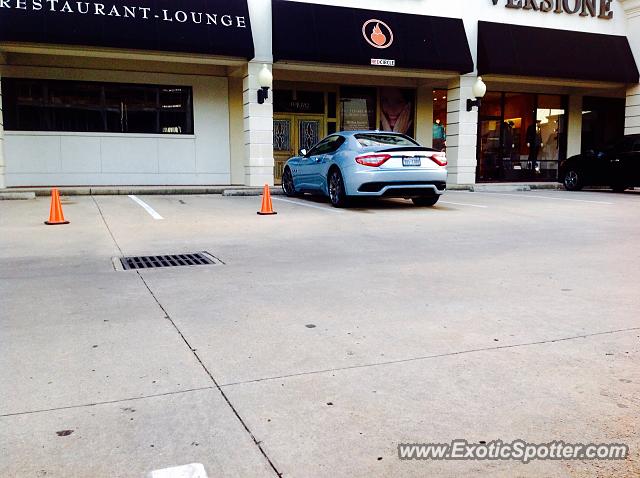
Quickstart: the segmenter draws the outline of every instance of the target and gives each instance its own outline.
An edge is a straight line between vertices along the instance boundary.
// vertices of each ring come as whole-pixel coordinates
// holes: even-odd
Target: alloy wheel
[[[580,178],[576,170],[569,170],[566,174],[564,180],[564,184],[566,189],[572,191],[576,190],[580,188]]]
[[[344,203],[344,197],[343,186],[341,174],[337,171],[333,171],[330,177],[329,182],[329,195],[332,205],[339,207]]]
[[[294,196],[296,193],[292,175],[291,171],[287,168],[283,173],[282,182],[282,189],[286,196]]]

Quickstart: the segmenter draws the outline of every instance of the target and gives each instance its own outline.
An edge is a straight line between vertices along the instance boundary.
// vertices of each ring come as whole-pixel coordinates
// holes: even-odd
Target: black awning
[[[479,22],[477,67],[480,74],[498,74],[584,80],[590,80],[625,83],[638,83],[640,76],[627,37],[521,26],[486,22]]]
[[[464,73],[473,72],[474,66],[463,23],[461,19],[406,14],[321,5],[282,0],[272,0],[273,28],[273,53],[275,61],[282,60],[359,65],[376,65],[423,69],[453,71]]]
[[[250,59],[255,55],[248,9],[247,0],[109,0],[81,1],[5,0],[0,7],[0,41],[90,46],[120,48],[130,50],[149,50],[206,54],[239,57]]]

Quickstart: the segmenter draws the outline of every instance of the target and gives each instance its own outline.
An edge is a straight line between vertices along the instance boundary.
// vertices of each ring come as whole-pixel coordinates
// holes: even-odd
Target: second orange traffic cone
[[[273,210],[271,195],[270,190],[268,184],[265,184],[263,192],[261,210],[256,214],[261,215],[274,215],[278,213]]]
[[[50,225],[56,225],[69,224],[69,221],[65,220],[60,199],[59,192],[57,188],[53,188],[51,192],[50,216],[48,221],[45,221],[45,224]]]

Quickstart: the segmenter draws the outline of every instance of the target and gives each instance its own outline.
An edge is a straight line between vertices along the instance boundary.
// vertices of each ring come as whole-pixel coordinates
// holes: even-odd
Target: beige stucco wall
[[[231,184],[240,185],[244,184],[245,180],[245,171],[243,121],[243,83],[242,78],[230,77],[228,81],[229,89],[229,126],[230,158]]]

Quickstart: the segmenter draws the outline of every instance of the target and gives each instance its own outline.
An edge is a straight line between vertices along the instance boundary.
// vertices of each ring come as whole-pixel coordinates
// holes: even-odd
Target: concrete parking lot
[[[142,477],[152,470],[201,462],[210,477],[566,476],[640,476],[640,222],[640,191],[617,194],[606,192],[533,191],[505,193],[449,192],[436,208],[416,208],[404,200],[360,204],[349,210],[333,210],[323,199],[273,199],[278,216],[258,217],[259,198],[211,196],[138,196],[163,219],[156,218],[128,196],[79,196],[62,198],[69,226],[45,226],[50,198],[0,203],[0,477]],[[530,442],[627,443],[632,456],[622,461],[400,461],[398,443],[447,443],[455,439],[478,441],[523,439]],[[223,264],[135,271],[115,271],[111,258],[127,255],[154,255],[208,251]]]

